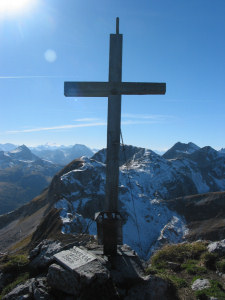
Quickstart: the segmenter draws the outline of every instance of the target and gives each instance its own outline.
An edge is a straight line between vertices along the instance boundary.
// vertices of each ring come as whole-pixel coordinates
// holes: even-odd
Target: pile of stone
[[[118,247],[118,255],[110,258],[103,255],[103,250],[100,246],[94,245],[89,247],[89,249],[82,247],[78,247],[72,244],[65,246],[56,241],[45,240],[30,252],[30,272],[34,276],[24,283],[17,286],[9,293],[2,298],[5,300],[16,299],[20,300],[25,299],[47,300],[60,299],[64,299],[68,300],[73,299],[85,300],[92,299],[122,299],[126,300],[131,299],[167,299],[168,285],[164,280],[153,276],[145,276],[142,263],[135,252],[125,245]]]

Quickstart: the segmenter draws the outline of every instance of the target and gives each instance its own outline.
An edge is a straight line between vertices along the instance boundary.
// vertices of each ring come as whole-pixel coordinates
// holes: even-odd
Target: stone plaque
[[[71,270],[75,270],[80,267],[96,259],[97,258],[93,255],[79,248],[74,246],[74,247],[68,250],[62,251],[54,255],[54,257],[58,263],[67,268]]]

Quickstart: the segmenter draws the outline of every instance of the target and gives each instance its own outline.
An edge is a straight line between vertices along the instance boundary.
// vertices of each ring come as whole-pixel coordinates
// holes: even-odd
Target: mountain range
[[[47,160],[51,161],[53,163],[64,166],[69,163],[76,158],[83,156],[91,157],[94,153],[98,151],[97,149],[91,149],[88,147],[84,145],[80,144],[71,145],[71,146],[44,144],[46,145],[41,145],[34,147],[28,147],[31,151],[32,153],[41,158]],[[0,151],[5,151],[5,152],[14,150],[18,148],[20,146],[9,143],[5,143],[7,144],[0,144]]]
[[[45,188],[49,185],[54,174],[59,171],[61,167],[50,162],[45,160],[41,159],[35,155],[24,145],[22,145],[15,149],[10,151],[0,151],[0,214],[6,213],[17,208],[23,204],[31,200],[41,192]]]
[[[89,157],[93,155],[93,152],[86,146],[77,144],[73,146],[56,146],[44,145],[29,149],[26,145],[18,146],[9,143],[7,144],[0,144],[0,149],[5,149],[0,152],[0,215],[8,212],[17,208],[23,204],[31,200],[36,196],[40,194],[42,190],[48,186],[53,176],[65,165],[76,158],[85,155]]]
[[[217,151],[208,146],[201,148],[191,143],[187,144],[177,143],[162,156],[158,155],[151,150],[130,146],[121,147],[120,158],[119,206],[124,219],[123,231],[124,241],[140,254],[142,258],[147,259],[157,247],[166,242],[179,242],[185,239],[191,239],[208,237],[212,239],[224,236],[225,214],[225,157],[224,151]],[[26,205],[11,213],[0,217],[0,240],[3,249],[12,244],[11,240],[18,239],[18,231],[20,227],[20,239],[26,238],[28,234],[33,234],[31,240],[36,242],[47,237],[78,233],[96,234],[96,226],[94,221],[94,213],[104,209],[105,181],[105,170],[106,150],[102,149],[91,158],[84,157],[74,160],[55,175],[49,187],[39,196]],[[19,228],[14,224],[20,224]]]
[[[43,159],[48,160],[54,163],[64,166],[66,165],[76,158],[83,156],[91,157],[94,153],[91,149],[84,145],[78,144],[74,144],[76,145],[65,147],[66,146],[56,147],[48,147],[44,146],[34,147],[30,147],[31,150],[34,154]]]
[[[10,151],[15,149],[19,146],[14,144],[8,143],[4,143],[6,144],[0,144],[0,151]]]

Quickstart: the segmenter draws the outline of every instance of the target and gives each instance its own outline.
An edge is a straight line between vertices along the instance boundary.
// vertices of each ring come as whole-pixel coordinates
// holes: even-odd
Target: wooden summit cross
[[[166,90],[166,83],[156,83],[122,82],[122,34],[119,34],[119,17],[116,20],[116,34],[110,34],[109,72],[109,78],[108,82],[64,82],[64,93],[66,97],[108,97],[108,111],[107,134],[107,148],[106,171],[106,189],[105,212],[101,212],[102,232],[103,236],[104,254],[115,255],[117,252],[117,245],[119,240],[118,233],[123,231],[119,228],[118,217],[118,194],[119,172],[120,135],[121,117],[121,95],[142,95],[153,94],[151,95],[165,94]]]

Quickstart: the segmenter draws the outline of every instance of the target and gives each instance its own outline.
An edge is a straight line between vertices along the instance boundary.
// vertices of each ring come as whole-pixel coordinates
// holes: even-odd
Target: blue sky
[[[225,17],[225,0],[137,0],[27,0],[22,9],[12,11],[0,8],[0,143],[10,142],[17,144],[36,145],[50,143],[69,145],[79,143],[92,147],[101,148],[106,146],[107,98],[65,98],[63,88],[64,81],[108,81],[109,33],[115,33],[115,18],[120,16],[120,31],[123,35],[123,81],[167,82],[167,92],[165,96],[122,96],[122,130],[125,143],[160,150],[169,148],[178,141],[185,142],[193,142],[202,147],[208,145],[218,149],[225,147],[224,133],[225,125]],[[6,0],[13,2],[26,0]]]

